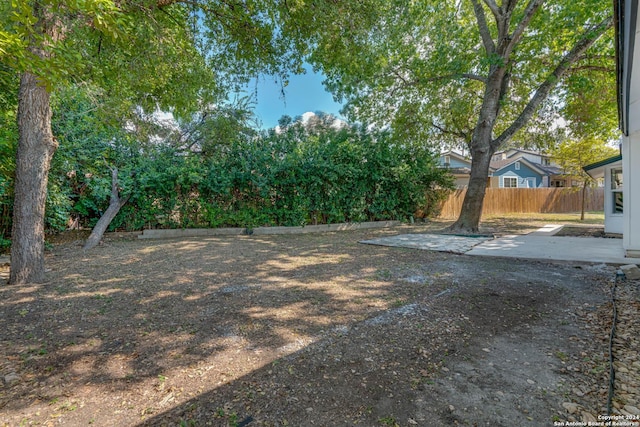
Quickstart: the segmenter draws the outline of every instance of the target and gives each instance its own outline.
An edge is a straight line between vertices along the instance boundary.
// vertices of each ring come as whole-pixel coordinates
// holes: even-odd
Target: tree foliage
[[[51,129],[50,95],[55,89],[73,84],[89,84],[103,89],[105,98],[113,101],[113,117],[117,121],[137,107],[149,113],[159,108],[183,117],[208,106],[227,88],[245,80],[256,72],[281,73],[300,70],[301,54],[293,47],[291,35],[279,24],[288,18],[287,5],[275,0],[218,1],[144,0],[132,2],[115,2],[111,0],[66,1],[56,0],[16,0],[0,3],[0,84],[5,88],[20,74],[20,93],[17,116],[19,138],[16,153],[12,234],[13,240],[10,280],[13,284],[44,280],[44,222],[48,174],[53,156],[59,144]]]
[[[347,114],[381,126],[390,126],[407,138],[418,135],[436,145],[445,143],[467,147],[473,158],[470,185],[460,218],[453,227],[462,231],[475,231],[478,227],[491,154],[513,141],[521,145],[546,145],[567,134],[574,137],[591,133],[606,139],[615,134],[615,56],[613,39],[611,5],[598,0],[558,1],[532,0],[526,1],[464,0],[453,2],[431,1],[414,2],[369,0],[327,11],[327,15],[314,21],[318,28],[311,28],[309,32],[316,45],[310,59],[327,74],[327,86],[340,98],[347,101]],[[311,13],[301,8],[298,13]]]
[[[52,102],[54,111],[53,130],[60,144],[49,174],[46,214],[46,230],[51,233],[71,227],[92,228],[109,206],[112,170],[117,170],[120,195],[128,201],[111,223],[110,230],[139,230],[151,227],[174,228],[235,226],[250,229],[257,226],[322,224],[338,222],[399,219],[406,220],[418,213],[427,216],[435,212],[446,189],[451,187],[451,178],[441,169],[437,168],[435,155],[422,143],[397,140],[390,131],[373,131],[362,125],[349,126],[330,115],[318,113],[309,119],[282,117],[279,128],[259,133],[251,127],[252,115],[241,106],[220,106],[177,123],[158,121],[156,117],[138,117],[134,125],[116,126],[104,118],[100,103],[101,89],[73,86],[57,90]],[[12,185],[12,170],[6,173],[8,186]],[[9,228],[5,228],[2,237],[7,241]]]
[[[552,153],[555,161],[563,170],[567,174],[580,179],[582,182],[582,197],[581,220],[584,220],[585,214],[585,196],[587,187],[595,182],[586,172],[583,167],[614,156],[619,153],[619,150],[607,145],[606,142],[592,137],[585,137],[587,138],[576,140],[566,140],[561,144],[553,148]]]
[[[566,174],[582,178],[580,179],[590,181],[589,175],[585,172],[583,168],[588,165],[601,161],[619,154],[619,150],[610,146],[604,141],[594,138],[587,138],[576,140],[567,140],[555,147],[551,152],[555,162],[559,165]]]
[[[187,152],[172,144],[157,144],[137,160],[135,174],[125,185],[124,193],[131,198],[112,223],[112,229],[138,230],[150,227],[211,227],[232,226],[248,228],[272,225],[300,225],[358,221],[396,219],[407,220],[419,210],[428,215],[436,209],[445,189],[451,187],[451,181],[444,171],[436,167],[434,154],[419,144],[397,144],[389,132],[371,132],[360,126],[336,128],[319,122],[308,124],[293,121],[279,132],[273,131],[258,135],[237,134],[234,140],[221,145],[207,144],[217,150]],[[98,209],[79,211],[78,206],[106,207],[108,201],[107,171],[100,175],[101,184],[93,186],[90,182],[82,196],[75,201],[75,213],[82,223],[96,221]],[[216,140],[219,136],[214,127],[203,127],[198,135],[205,140]],[[224,121],[228,120],[227,110],[221,112]]]

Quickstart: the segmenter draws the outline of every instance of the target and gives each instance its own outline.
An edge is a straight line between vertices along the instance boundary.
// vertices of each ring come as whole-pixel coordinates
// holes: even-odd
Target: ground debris
[[[0,333],[0,418],[6,425],[59,423],[64,425],[127,426],[230,425],[267,426],[302,425],[334,426],[361,425],[513,425],[514,420],[525,426],[548,425],[559,414],[581,418],[600,414],[606,386],[605,344],[608,306],[605,284],[613,271],[516,260],[492,259],[356,244],[360,241],[388,235],[389,229],[299,236],[240,236],[161,241],[114,240],[88,255],[75,246],[56,247],[48,256],[48,282],[44,285],[0,288],[0,313],[4,328]],[[631,378],[621,384],[616,409],[629,412],[639,407]],[[637,353],[620,358],[620,380],[638,371]],[[620,345],[630,347],[638,335],[621,327]],[[621,308],[622,322],[638,319],[634,306]],[[562,405],[565,401],[579,406],[570,415]]]

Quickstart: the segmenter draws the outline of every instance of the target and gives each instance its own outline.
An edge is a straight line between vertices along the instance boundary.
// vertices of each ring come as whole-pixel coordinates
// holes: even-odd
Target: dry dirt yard
[[[0,285],[0,425],[131,426],[552,426],[556,422],[587,419],[606,413],[608,382],[608,336],[611,323],[609,295],[616,268],[600,265],[560,264],[478,257],[358,244],[358,240],[409,232],[424,232],[429,226],[402,226],[394,229],[282,236],[213,237],[178,240],[111,240],[86,254],[75,242],[58,245],[47,256],[48,283],[26,286]]]

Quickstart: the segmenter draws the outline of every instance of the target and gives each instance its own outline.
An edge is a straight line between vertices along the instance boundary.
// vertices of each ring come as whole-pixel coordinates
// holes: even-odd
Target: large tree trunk
[[[498,7],[494,1],[471,0],[473,4],[481,39],[488,58],[492,58],[493,64],[490,68],[486,82],[482,105],[471,143],[472,169],[469,186],[464,200],[459,218],[449,229],[455,232],[471,234],[478,231],[488,176],[491,157],[496,150],[507,141],[529,121],[557,83],[569,69],[604,32],[614,24],[611,15],[587,31],[584,35],[560,61],[545,80],[540,84],[527,104],[516,119],[497,138],[492,134],[500,111],[502,101],[508,97],[509,77],[508,71],[512,53],[522,38],[531,20],[544,2],[543,0],[531,0],[516,25],[512,26],[511,21],[517,2],[507,2]],[[497,37],[494,42],[491,30],[488,25],[483,4],[490,8],[496,21]]]
[[[460,214],[455,223],[449,228],[451,232],[466,234],[478,233],[479,227],[487,185],[489,170],[489,165],[494,151],[489,147],[483,150],[476,149],[471,153],[472,157],[472,161],[471,174],[468,187],[463,202]]]
[[[472,159],[469,185],[463,202],[460,214],[456,222],[450,227],[450,231],[458,233],[470,234],[478,232],[489,172],[490,162],[497,146],[493,141],[493,130],[501,107],[500,103],[505,93],[505,89],[509,78],[505,66],[492,66],[486,85],[482,107],[479,116],[473,135],[470,150]]]
[[[52,158],[58,145],[52,134],[51,125],[51,113],[49,93],[34,74],[26,72],[22,76],[20,84],[18,115],[19,141],[16,160],[15,197],[13,213],[10,284],[19,284],[44,281],[44,224],[48,174]]]
[[[98,245],[112,220],[113,220],[121,208],[125,205],[128,200],[128,196],[122,200],[119,196],[118,181],[118,171],[115,167],[111,169],[112,175],[112,186],[109,207],[101,217],[94,227],[84,246],[85,251],[91,249]]]

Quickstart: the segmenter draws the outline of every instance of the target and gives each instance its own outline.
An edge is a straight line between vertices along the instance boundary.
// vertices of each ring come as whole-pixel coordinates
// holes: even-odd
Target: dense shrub
[[[435,166],[434,155],[425,145],[396,141],[389,131],[368,131],[364,126],[336,127],[332,119],[304,124],[300,121],[284,120],[282,128],[260,134],[245,126],[234,124],[232,132],[217,132],[230,129],[228,121],[211,120],[199,128],[190,128],[190,133],[198,135],[198,144],[185,144],[170,137],[159,138],[153,129],[147,131],[147,139],[122,130],[122,126],[108,123],[93,113],[92,99],[77,90],[56,97],[53,130],[60,143],[50,170],[46,222],[48,232],[65,229],[70,223],[82,227],[93,227],[108,206],[111,187],[110,168],[117,168],[121,196],[129,199],[111,224],[110,229],[135,230],[146,228],[176,228],[233,226],[250,228],[273,225],[296,226],[300,225],[397,219],[406,220],[419,210],[427,215],[443,194],[442,189],[451,187],[450,176]],[[14,141],[18,138],[15,128],[5,127],[4,143],[0,145],[0,151],[7,155],[0,169],[1,247],[9,245]],[[13,117],[5,115],[3,122],[10,122]]]
[[[119,228],[134,229],[145,227],[207,227],[235,226],[251,228],[257,226],[310,224],[397,219],[406,220],[418,209],[427,210],[442,193],[434,189],[450,187],[450,178],[435,166],[433,154],[425,147],[397,144],[388,132],[368,132],[360,128],[324,129],[320,132],[309,133],[299,123],[280,133],[275,132],[222,147],[207,156],[196,154],[183,155],[167,152],[147,160],[144,169],[136,179],[133,196],[112,225]]]

